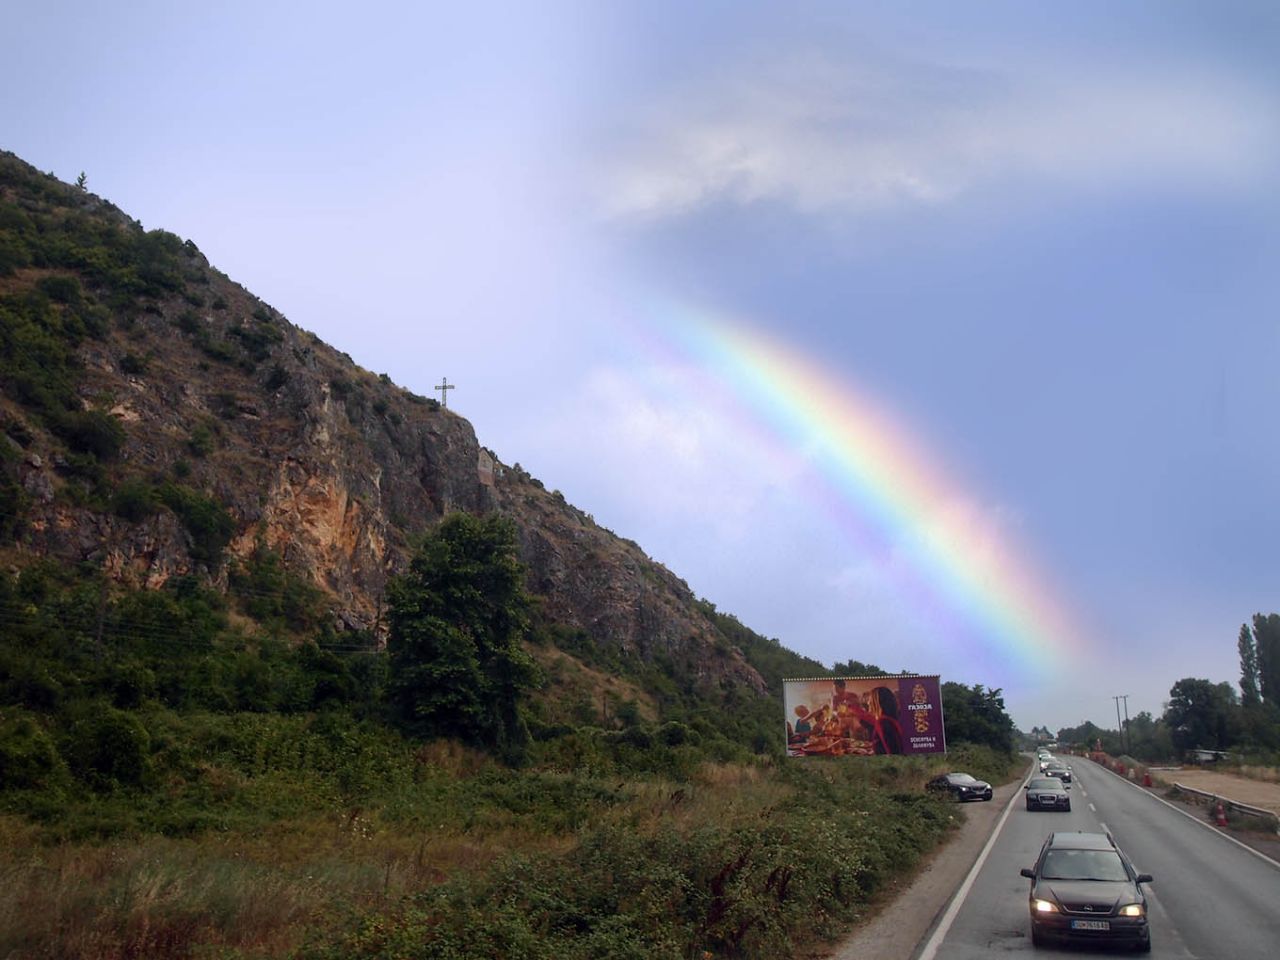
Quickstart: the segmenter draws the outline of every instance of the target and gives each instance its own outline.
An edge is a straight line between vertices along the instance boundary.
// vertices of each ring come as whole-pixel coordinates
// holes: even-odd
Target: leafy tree
[[[80,778],[96,787],[110,787],[116,785],[141,785],[151,769],[151,739],[144,726],[134,714],[88,704],[80,710],[68,733],[64,751],[74,771]]]
[[[1133,756],[1146,761],[1160,761],[1173,759],[1175,755],[1172,739],[1169,729],[1163,718],[1155,718],[1149,711],[1141,711],[1128,723],[1127,730],[1130,752]]]
[[[887,671],[877,666],[851,659],[843,663],[837,662],[832,665],[831,672],[839,676],[887,676]]]
[[[948,743],[963,741],[986,745],[1010,753],[1013,748],[1014,723],[1005,710],[1001,689],[986,690],[981,683],[972,687],[949,681],[942,684],[945,733]]]
[[[1247,709],[1257,706],[1261,701],[1257,650],[1254,638],[1247,624],[1242,624],[1238,640],[1238,646],[1241,669],[1241,678],[1240,682],[1242,705]]]
[[[1225,750],[1237,742],[1239,731],[1236,694],[1231,684],[1224,682],[1215,684],[1206,679],[1184,678],[1173,685],[1163,719],[1169,729],[1173,744],[1179,751],[1201,748]]]
[[[1117,755],[1123,751],[1122,740],[1119,732],[1101,728],[1090,721],[1086,721],[1075,727],[1058,729],[1057,738],[1059,743],[1076,747],[1091,751],[1100,743],[1104,752]]]
[[[235,522],[228,512],[215,500],[183,486],[166,482],[156,491],[157,499],[178,516],[191,539],[190,554],[193,560],[215,567],[220,563],[223,551],[229,542],[235,530]]]
[[[1256,614],[1253,619],[1253,632],[1255,644],[1260,697],[1263,702],[1269,705],[1280,707],[1280,614],[1272,614],[1267,615]]]
[[[509,762],[522,758],[529,734],[521,710],[521,696],[535,685],[536,667],[520,645],[528,632],[530,600],[524,588],[524,571],[516,556],[514,524],[496,515],[482,518],[459,513],[448,516],[422,544],[405,574],[394,579],[388,588],[389,621],[389,698],[398,721],[411,732],[425,737],[453,737],[495,749]]]
[[[331,613],[323,591],[298,575],[286,569],[280,555],[269,547],[261,536],[256,540],[253,553],[243,560],[231,562],[228,573],[228,581],[231,592],[238,596],[245,611],[261,623],[274,627],[283,626],[296,632],[316,632]]]

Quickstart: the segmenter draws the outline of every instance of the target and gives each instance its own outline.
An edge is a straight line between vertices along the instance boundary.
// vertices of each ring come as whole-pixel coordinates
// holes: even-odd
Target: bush
[[[126,439],[124,428],[116,418],[100,410],[92,410],[80,412],[60,412],[54,417],[51,425],[56,433],[76,452],[91,454],[100,461],[110,461],[117,457]]]
[[[100,789],[121,786],[141,786],[145,780],[151,768],[151,741],[146,729],[135,715],[104,706],[89,706],[82,709],[68,732],[64,750],[73,771],[83,782]]]
[[[140,522],[155,512],[157,506],[154,489],[149,483],[139,479],[129,479],[124,481],[116,488],[111,501],[112,512],[123,519],[133,522]]]
[[[61,784],[66,777],[66,767],[52,739],[30,717],[20,716],[16,719],[0,720],[0,784],[6,789],[24,790],[50,788]]]
[[[139,356],[131,352],[124,354],[120,361],[120,367],[122,372],[131,376],[140,376],[146,373],[149,365],[149,359],[144,356]]]
[[[179,517],[191,538],[190,552],[192,559],[214,566],[221,562],[222,553],[235,530],[234,521],[224,508],[214,500],[186,487],[166,482],[158,491],[159,500]]]
[[[203,458],[213,451],[215,444],[214,433],[207,424],[200,424],[193,431],[187,442],[187,449],[196,457]]]
[[[72,276],[64,275],[54,275],[42,278],[37,284],[37,288],[47,295],[52,301],[63,304],[74,304],[79,303],[82,297],[81,286],[79,280]]]

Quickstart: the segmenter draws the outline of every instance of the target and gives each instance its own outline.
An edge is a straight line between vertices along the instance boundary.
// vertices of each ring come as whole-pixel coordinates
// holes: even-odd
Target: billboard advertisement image
[[[946,752],[939,676],[900,676],[819,678],[784,680],[784,697],[788,756],[865,756],[891,754],[918,754]]]

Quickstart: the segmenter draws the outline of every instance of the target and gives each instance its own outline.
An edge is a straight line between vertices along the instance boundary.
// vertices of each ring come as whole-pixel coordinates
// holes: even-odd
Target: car
[[[926,789],[932,792],[947,793],[959,801],[978,800],[992,800],[993,792],[991,785],[985,781],[979,780],[964,772],[950,772],[934,778],[926,784]]]
[[[1032,778],[1024,787],[1026,794],[1026,810],[1059,809],[1069,812],[1071,808],[1071,799],[1064,784],[1059,778],[1045,776]]]
[[[1030,878],[1029,903],[1032,942],[1036,947],[1059,941],[1105,943],[1127,946],[1144,953],[1151,949],[1148,907],[1143,885],[1153,882],[1152,875],[1138,872],[1108,833],[1054,832],[1047,837],[1033,867],[1020,870],[1021,876]]]
[[[1058,761],[1054,761],[1049,763],[1042,772],[1046,776],[1060,779],[1065,785],[1070,785],[1072,781],[1072,772],[1070,767]]]

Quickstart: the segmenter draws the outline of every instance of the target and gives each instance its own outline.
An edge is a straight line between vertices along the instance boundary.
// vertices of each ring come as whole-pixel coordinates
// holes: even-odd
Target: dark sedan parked
[[[1029,904],[1033,945],[1040,946],[1052,940],[1103,942],[1127,945],[1141,952],[1150,952],[1151,942],[1143,884],[1152,882],[1152,875],[1138,873],[1108,834],[1055,832],[1048,837],[1033,868],[1023,868],[1020,873],[1031,880]]]
[[[966,773],[960,772],[951,772],[935,778],[926,784],[926,789],[932,792],[946,792],[959,801],[976,800],[991,800],[993,795],[992,786],[988,783],[977,779]]]
[[[1061,780],[1054,777],[1045,776],[1032,778],[1024,788],[1026,795],[1026,810],[1058,809],[1070,812],[1071,807],[1070,796]]]

